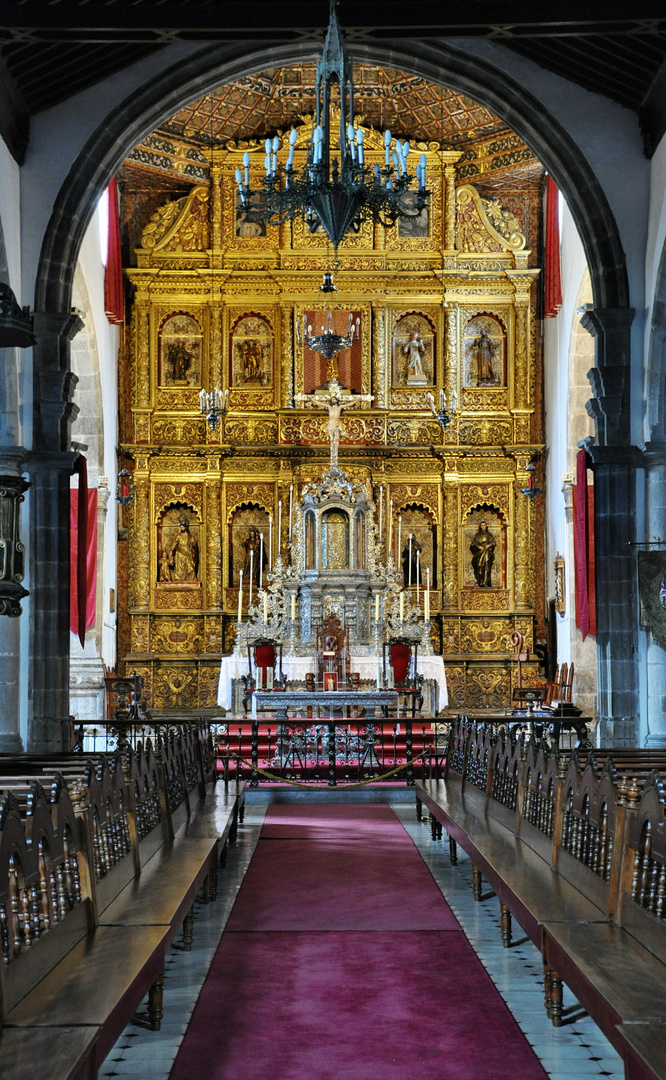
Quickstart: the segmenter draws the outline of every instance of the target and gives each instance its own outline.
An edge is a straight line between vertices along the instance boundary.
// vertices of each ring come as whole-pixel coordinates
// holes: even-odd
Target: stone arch
[[[116,107],[91,136],[73,163],[56,199],[42,245],[35,291],[36,311],[67,311],[71,296],[72,276],[78,250],[97,198],[132,147],[165,118],[210,88],[273,65],[283,65],[317,58],[320,46],[313,41],[273,46],[269,54],[242,43],[211,47],[161,73]],[[630,303],[625,259],[617,225],[601,185],[572,137],[537,98],[492,64],[441,42],[436,44],[402,41],[389,44],[355,42],[351,50],[355,62],[393,67],[417,74],[439,84],[469,95],[501,116],[537,154],[565,195],[583,243],[591,275],[595,305],[599,308],[624,308]]]
[[[646,380],[647,384],[647,420],[651,439],[662,442],[666,436],[666,241],[665,239],[659,264],[653,302]]]

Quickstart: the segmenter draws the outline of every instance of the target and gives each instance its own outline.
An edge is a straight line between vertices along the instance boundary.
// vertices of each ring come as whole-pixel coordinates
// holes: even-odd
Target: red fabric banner
[[[108,203],[108,225],[107,258],[105,270],[105,309],[108,321],[115,324],[124,324],[124,293],[121,251],[119,205],[117,183],[115,177],[111,182],[107,191]]]
[[[595,548],[594,539],[594,487],[587,484],[588,453],[582,448],[577,455],[577,482],[573,489],[573,504],[576,626],[581,630],[583,641],[589,634],[596,636]]]
[[[559,193],[557,188],[551,177],[547,175],[546,184],[546,218],[545,241],[544,280],[544,317],[556,317],[562,303],[558,199]]]
[[[70,490],[70,631],[77,634],[83,648],[85,641],[85,631],[95,625],[96,615],[97,526],[97,489],[87,490],[86,459],[79,457],[76,468],[79,473],[79,488]]]

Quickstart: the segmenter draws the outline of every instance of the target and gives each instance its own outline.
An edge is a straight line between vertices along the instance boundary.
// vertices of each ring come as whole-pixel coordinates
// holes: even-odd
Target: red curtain
[[[96,611],[97,500],[97,489],[87,489],[87,470],[85,458],[80,455],[73,470],[79,474],[79,488],[70,490],[70,631],[77,634],[83,648],[85,641],[85,631],[95,625]]]
[[[546,184],[546,218],[545,241],[544,286],[544,317],[550,317],[556,316],[562,304],[558,199],[558,190],[551,177],[547,175]]]
[[[575,588],[576,626],[581,630],[583,641],[589,634],[596,636],[595,550],[594,533],[594,487],[587,484],[588,455],[586,449],[581,449],[577,456],[577,482],[573,489]]]
[[[105,312],[110,323],[120,324],[124,323],[124,295],[120,237],[120,223],[117,181],[113,178],[107,190],[108,202],[108,229],[107,258],[105,270]]]

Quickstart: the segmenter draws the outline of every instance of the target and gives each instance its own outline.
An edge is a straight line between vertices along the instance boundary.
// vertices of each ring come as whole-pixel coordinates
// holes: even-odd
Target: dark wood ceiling
[[[329,12],[326,0],[256,0],[246,5],[223,0],[21,0],[3,0],[0,11],[0,130],[18,156],[25,150],[29,117],[58,103],[174,41],[216,42],[243,39],[272,42],[322,37]],[[535,4],[532,0],[422,0],[416,5],[379,0],[342,0],[337,11],[350,43],[357,38],[368,40],[479,37],[493,40],[549,70],[638,113],[648,154],[652,152],[666,128],[666,6],[663,0],[585,0]]]

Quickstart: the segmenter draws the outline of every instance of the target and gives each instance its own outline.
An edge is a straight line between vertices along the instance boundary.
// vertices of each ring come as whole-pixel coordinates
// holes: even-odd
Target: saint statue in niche
[[[406,588],[410,585],[414,586],[418,583],[422,586],[422,570],[421,565],[423,547],[413,535],[411,546],[411,575],[410,572],[410,548],[409,541],[404,547],[402,553],[402,557],[403,583]],[[421,557],[417,559],[417,552]]]
[[[487,521],[484,519],[479,522],[479,527],[471,542],[470,547],[472,567],[477,586],[487,588],[492,587],[491,573],[495,555],[496,541],[487,527]]]
[[[168,549],[162,551],[159,562],[158,581],[184,582],[198,581],[199,555],[198,543],[189,530],[189,520],[183,516],[179,520],[179,530]]]
[[[258,379],[261,379],[262,355],[261,345],[257,340],[243,340],[240,345],[244,378],[246,382]]]
[[[175,385],[190,385],[189,372],[192,365],[193,356],[189,349],[183,344],[178,342],[172,342],[167,345],[167,362],[170,366],[173,383]]]
[[[422,357],[425,352],[425,345],[423,340],[417,330],[413,330],[408,341],[403,348],[404,355],[408,357],[408,372],[406,380],[407,385],[427,385],[428,381],[423,368]]]
[[[260,564],[262,573],[262,580],[266,570],[268,559],[265,542],[262,546],[260,533],[257,528],[251,527],[247,537],[243,542],[243,546],[245,553],[243,568],[243,582],[250,582],[250,567],[252,563],[252,581],[254,587],[259,588],[260,572]]]
[[[493,368],[493,343],[489,336],[487,330],[483,327],[480,334],[475,343],[475,349],[477,373],[477,385],[487,385],[496,384],[498,381]]]

